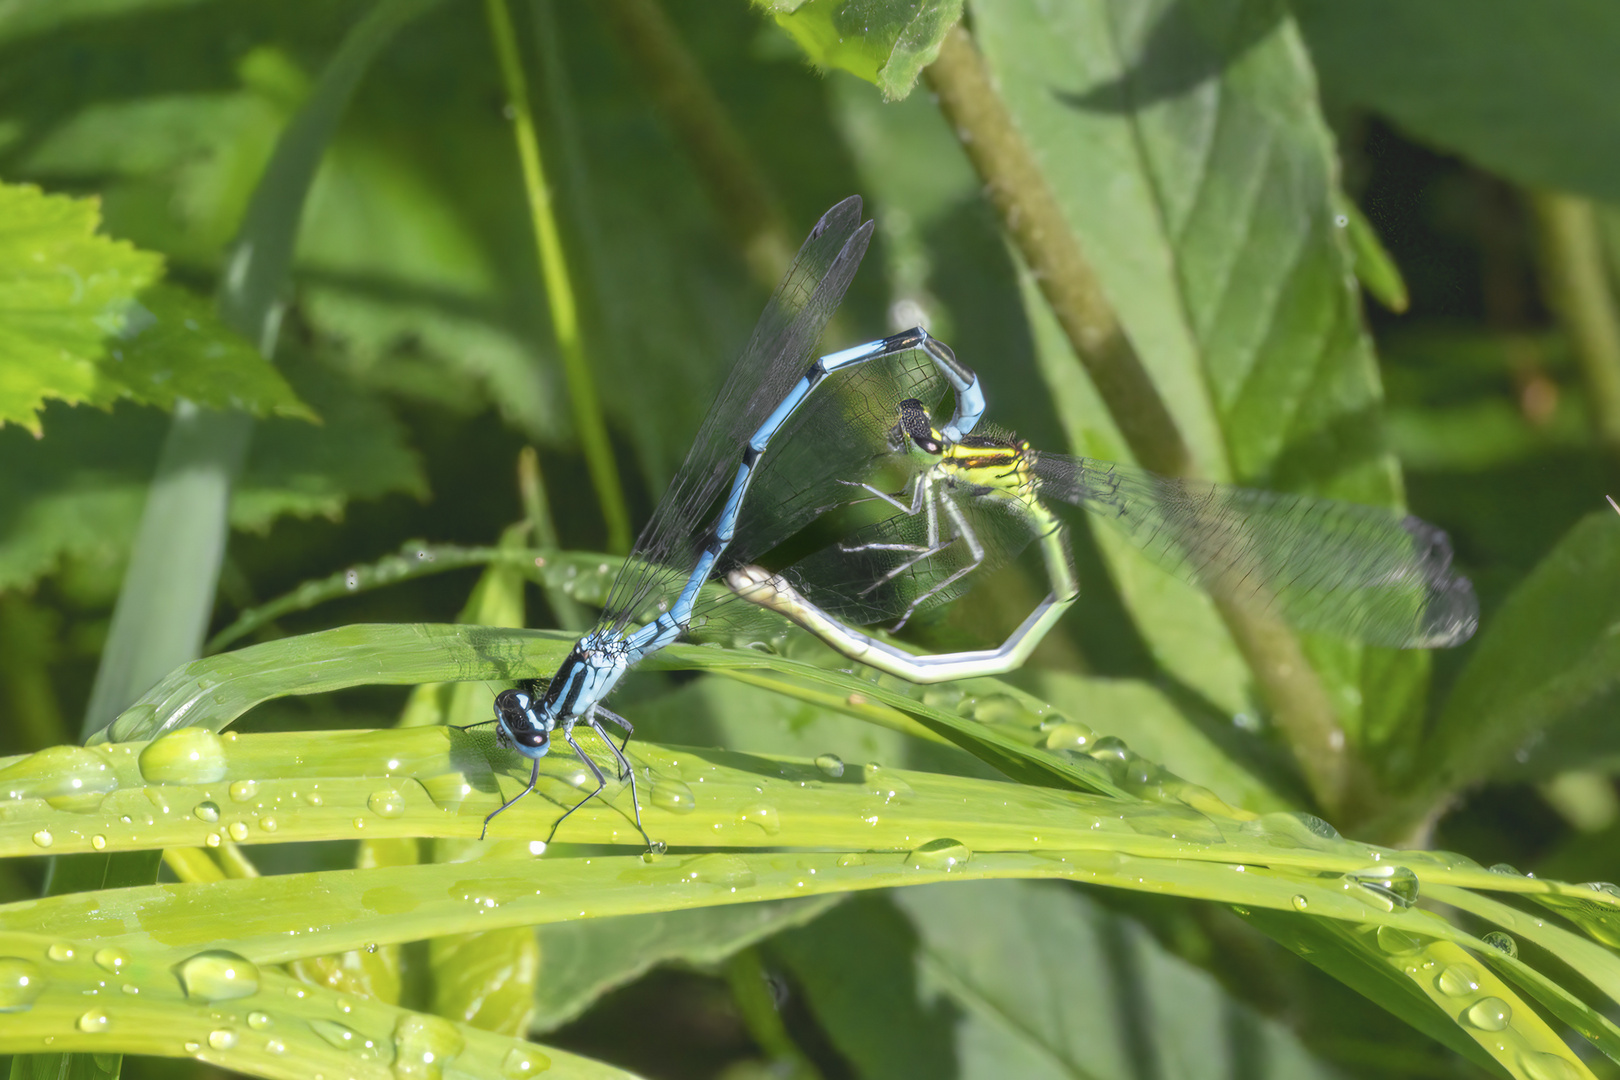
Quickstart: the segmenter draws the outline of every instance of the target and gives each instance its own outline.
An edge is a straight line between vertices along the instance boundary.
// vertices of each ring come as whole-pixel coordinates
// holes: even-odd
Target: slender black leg
[[[599,705],[595,708],[596,715],[622,729],[625,733],[625,738],[619,746],[619,755],[622,762],[622,754],[627,751],[628,740],[634,735],[634,729],[631,723],[626,719],[603,706]],[[621,772],[619,779],[624,779],[625,774]],[[604,732],[603,737],[607,738]]]
[[[564,728],[563,737],[579,758],[590,770],[597,781],[597,787],[590,793],[558,818],[548,836],[546,842],[548,847],[560,826],[570,815],[603,791],[606,785],[605,776],[596,764],[585,752],[573,738],[571,729]]]
[[[490,719],[466,725],[446,725],[446,726],[459,731],[467,731],[475,728],[497,723],[497,719],[492,718]]]
[[[621,770],[620,777],[628,777],[634,811],[635,822],[639,831],[648,845],[649,851],[658,850],[643,826],[639,809],[639,800],[633,768],[619,747],[615,746],[592,714],[586,721],[607,743],[617,759]],[[598,707],[598,711],[605,711]]]
[[[539,759],[535,758],[531,776],[526,787],[485,818],[480,836],[480,841],[486,837],[490,822],[498,815],[534,789],[537,783],[539,768]]]

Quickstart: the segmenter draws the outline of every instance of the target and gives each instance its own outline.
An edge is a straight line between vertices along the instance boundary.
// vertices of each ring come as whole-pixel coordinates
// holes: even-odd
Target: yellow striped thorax
[[[999,497],[1013,500],[1044,520],[1048,515],[1038,501],[1038,485],[1033,468],[1033,451],[1028,442],[1007,434],[965,435],[960,441],[952,442],[933,426],[926,408],[917,399],[907,399],[899,404],[900,418],[893,432],[896,445],[904,444],[909,456],[927,463],[926,471],[934,481],[972,489],[970,494],[981,497]]]

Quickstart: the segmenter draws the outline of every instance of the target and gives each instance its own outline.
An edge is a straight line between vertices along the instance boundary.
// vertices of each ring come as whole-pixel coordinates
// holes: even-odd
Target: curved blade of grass
[[[168,952],[77,945],[62,938],[7,932],[0,935],[0,948],[14,968],[31,975],[29,1003],[0,1014],[0,1053],[26,1053],[44,1048],[99,1054],[128,1053],[191,1059],[258,1076],[299,1080],[322,1074],[369,1080],[398,1080],[402,1077],[472,1078],[545,1076],[589,1080],[627,1077],[631,1075],[589,1059],[365,998],[310,986],[227,953],[202,954],[177,970]]]

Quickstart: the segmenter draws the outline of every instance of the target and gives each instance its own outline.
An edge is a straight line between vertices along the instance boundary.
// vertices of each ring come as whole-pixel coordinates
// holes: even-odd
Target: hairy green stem
[[[544,171],[524,73],[506,0],[486,0],[486,13],[507,97],[552,325],[562,362],[573,409],[574,421],[606,526],[608,550],[618,553],[627,552],[632,540],[627,506],[590,365],[586,357],[577,304]]]
[[[686,150],[715,207],[741,247],[752,276],[767,289],[772,289],[796,250],[770,184],[658,0],[611,0],[606,9],[611,24],[634,69],[645,79],[656,105]]]
[[[1193,456],[1107,298],[1029,144],[1024,139],[971,36],[960,25],[948,34],[935,61],[925,73],[1006,231],[1031,270],[1073,348],[1139,464],[1172,476],[1195,476],[1199,472]],[[1220,603],[1219,609],[1274,716],[1275,723],[1289,741],[1317,803],[1332,816],[1341,816],[1358,797],[1351,793],[1365,782],[1346,750],[1346,739],[1324,688],[1303,655],[1298,640],[1287,628]]]

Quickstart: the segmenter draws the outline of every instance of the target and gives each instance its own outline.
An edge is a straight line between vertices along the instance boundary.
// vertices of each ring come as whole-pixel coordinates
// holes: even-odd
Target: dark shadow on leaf
[[[1282,0],[1216,0],[1198,3],[1182,0],[1167,8],[1147,37],[1133,64],[1118,78],[1077,93],[1057,93],[1058,99],[1078,109],[1106,113],[1129,113],[1184,94],[1221,75],[1251,49],[1267,38],[1288,14]]]

